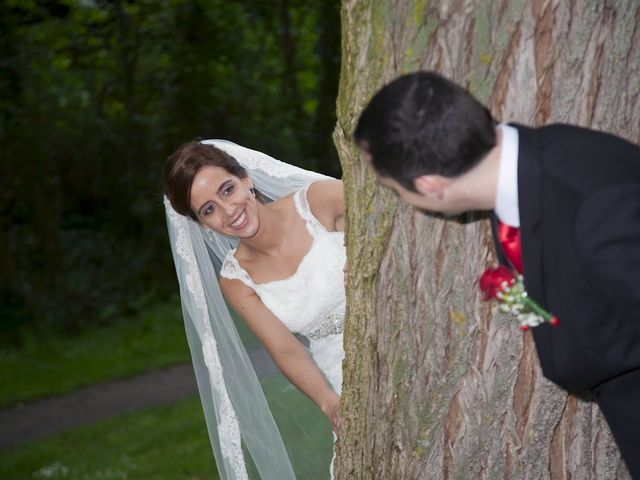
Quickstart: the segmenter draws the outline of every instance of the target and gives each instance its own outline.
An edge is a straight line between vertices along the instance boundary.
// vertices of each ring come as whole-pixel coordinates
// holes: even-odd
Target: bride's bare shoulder
[[[311,211],[316,218],[330,231],[339,230],[343,230],[342,225],[343,219],[345,212],[343,184],[341,180],[331,179],[316,181],[308,187],[307,198]]]

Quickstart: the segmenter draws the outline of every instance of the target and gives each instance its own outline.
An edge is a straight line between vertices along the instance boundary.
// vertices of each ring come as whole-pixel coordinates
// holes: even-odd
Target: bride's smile
[[[248,223],[248,216],[245,207],[242,211],[236,218],[234,221],[229,224],[229,227],[234,230],[239,231],[240,231],[246,227]]]

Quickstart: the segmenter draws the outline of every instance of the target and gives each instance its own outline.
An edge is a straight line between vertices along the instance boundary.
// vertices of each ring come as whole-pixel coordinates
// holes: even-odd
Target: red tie
[[[505,224],[498,220],[498,238],[500,243],[507,258],[515,269],[520,273],[522,273],[522,260],[521,245],[520,232],[519,228]]]

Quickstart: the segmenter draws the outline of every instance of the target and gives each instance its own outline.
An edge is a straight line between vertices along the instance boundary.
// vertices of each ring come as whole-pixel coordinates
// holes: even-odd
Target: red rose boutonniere
[[[525,331],[547,321],[551,325],[556,327],[559,323],[559,319],[545,310],[541,306],[528,296],[523,284],[523,277],[507,267],[500,266],[496,268],[486,270],[479,279],[479,284],[485,300],[495,299],[499,301],[501,311],[514,314],[519,322],[521,330]]]

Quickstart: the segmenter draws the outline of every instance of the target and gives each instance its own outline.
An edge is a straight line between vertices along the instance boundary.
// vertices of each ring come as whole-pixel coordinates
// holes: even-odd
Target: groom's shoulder
[[[574,125],[556,123],[533,129],[537,138],[541,159],[542,171],[546,176],[570,187],[575,191],[585,195],[598,189],[621,183],[640,181],[640,147],[616,135],[606,132]]]
[[[596,129],[565,123],[552,123],[539,127],[532,127],[516,124],[511,124],[519,130],[520,135],[531,135],[541,142],[543,147],[547,148],[556,145],[566,145],[578,148],[582,146],[588,148],[601,147],[596,150],[611,148],[631,154],[637,155],[640,151],[640,146],[616,134]]]

